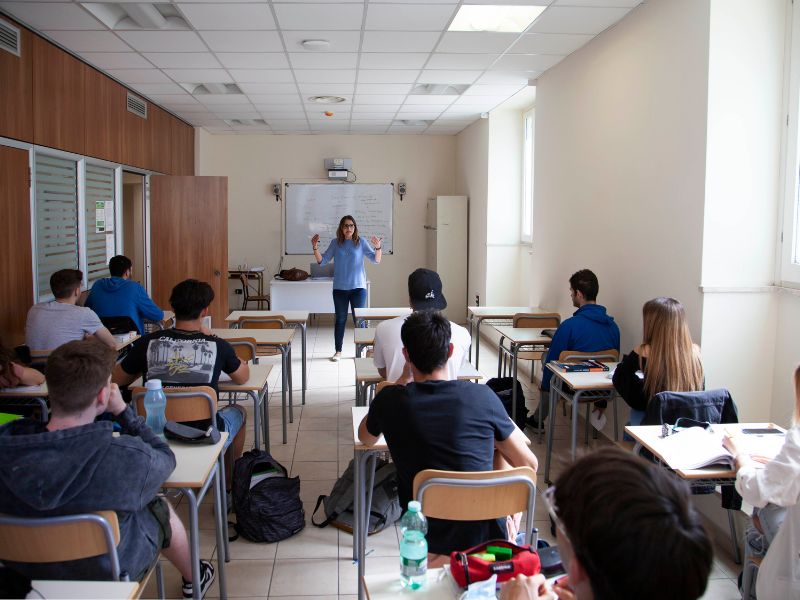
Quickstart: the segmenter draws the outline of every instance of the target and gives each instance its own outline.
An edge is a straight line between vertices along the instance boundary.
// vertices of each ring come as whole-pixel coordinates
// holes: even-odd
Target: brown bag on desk
[[[278,276],[282,279],[290,281],[301,281],[306,279],[309,277],[309,273],[301,269],[297,268],[293,268],[286,270],[281,270]]]

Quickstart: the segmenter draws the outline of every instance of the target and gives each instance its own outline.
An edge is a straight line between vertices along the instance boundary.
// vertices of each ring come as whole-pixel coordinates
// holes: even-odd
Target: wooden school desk
[[[472,346],[475,346],[475,366],[479,369],[480,335],[481,323],[485,320],[493,321],[495,325],[507,324],[511,325],[514,315],[518,313],[533,313],[538,314],[556,312],[548,309],[544,309],[536,307],[512,306],[467,306],[468,315],[467,324],[473,343],[470,348],[469,359],[472,360]],[[473,336],[473,327],[476,333]]]
[[[546,483],[550,484],[549,472],[555,428],[557,400],[559,396],[572,404],[571,443],[571,459],[575,460],[579,403],[603,400],[613,402],[614,407],[615,439],[618,439],[617,410],[616,400],[617,396],[610,376],[618,363],[603,363],[609,366],[609,371],[589,372],[567,372],[556,366],[552,361],[545,366],[553,372],[548,396],[549,406],[547,447],[544,478]]]
[[[265,311],[258,310],[246,311],[237,310],[230,313],[225,320],[230,328],[234,328],[241,317],[264,318],[279,316],[283,317],[287,324],[296,329],[300,329],[301,335],[302,371],[301,370],[302,386],[302,404],[305,404],[305,396],[307,388],[307,325],[310,313],[307,311],[289,310],[283,311],[277,311],[273,310]]]
[[[354,330],[355,354],[355,358],[360,358],[364,350],[365,350],[369,347],[374,345],[375,332],[376,328],[372,327],[356,327]]]
[[[217,550],[217,577],[219,585],[219,597],[223,599],[227,598],[225,571],[225,563],[229,561],[227,523],[225,503],[226,493],[222,449],[225,441],[228,437],[228,432],[220,432],[221,440],[215,445],[193,445],[170,441],[169,445],[176,458],[176,467],[162,487],[168,489],[180,489],[189,501],[189,525],[188,529],[191,555],[194,598],[200,599],[200,591],[199,506],[214,483],[214,503]]]
[[[335,310],[332,297],[333,285],[333,277],[329,278],[309,278],[302,281],[289,281],[274,278],[270,280],[270,289],[271,309],[278,312],[286,310],[303,310],[311,313],[326,314],[333,314]],[[367,306],[370,301],[371,282],[367,280]]]
[[[400,307],[390,308],[392,307],[376,308],[367,307],[363,308],[355,308],[354,310],[357,327],[365,327],[368,321],[379,321],[391,319],[402,316],[408,316],[413,310],[408,307]]]
[[[291,352],[291,342],[295,333],[295,329],[250,329],[246,330],[230,329],[211,329],[212,334],[223,339],[247,337],[255,338],[257,346],[276,349],[281,352],[282,366],[281,378],[282,382],[282,409],[283,431],[283,443],[287,443],[287,425],[286,410],[287,396],[289,409],[288,415],[288,422],[293,422],[292,393]]]
[[[0,389],[0,401],[6,402],[8,406],[18,405],[23,406],[29,406],[33,404],[38,404],[42,412],[42,419],[46,422],[49,418],[49,410],[47,400],[49,393],[46,381],[45,382],[36,386],[20,386]]]

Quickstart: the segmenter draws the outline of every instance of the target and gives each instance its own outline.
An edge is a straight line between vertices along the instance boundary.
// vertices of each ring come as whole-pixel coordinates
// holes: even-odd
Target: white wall
[[[367,265],[367,273],[372,282],[372,306],[407,305],[407,276],[414,269],[426,265],[426,251],[424,231],[426,200],[431,197],[453,194],[455,177],[455,136],[357,135],[212,135],[197,129],[196,174],[229,176],[229,260],[232,265],[247,262],[252,265],[263,264],[269,274],[276,272],[281,254],[281,207],[272,194],[272,185],[284,179],[317,179],[324,176],[323,159],[333,157],[353,158],[353,169],[361,182],[406,182],[409,190],[402,203],[396,196],[394,208],[394,255],[386,255],[380,265]],[[313,255],[289,256],[283,261],[283,268],[295,266],[308,270]],[[240,297],[231,295],[231,306],[240,303]],[[371,232],[361,231],[362,235],[370,236]]]

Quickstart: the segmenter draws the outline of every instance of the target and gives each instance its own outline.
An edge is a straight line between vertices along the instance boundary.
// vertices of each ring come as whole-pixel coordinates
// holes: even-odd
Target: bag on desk
[[[306,279],[309,277],[309,273],[301,269],[297,268],[293,268],[286,270],[281,270],[278,276],[282,279],[289,281],[301,281]]]
[[[351,460],[347,468],[335,484],[330,494],[319,496],[312,517],[312,524],[321,528],[331,525],[349,533],[353,533],[354,509],[354,462]],[[399,502],[397,476],[394,465],[385,460],[377,459],[373,484],[372,503],[369,516],[368,535],[380,532],[388,526],[393,524],[402,516]],[[314,522],[313,518],[319,508],[323,504],[326,519],[320,523]]]
[[[541,564],[538,553],[529,546],[519,546],[505,540],[496,540],[483,543],[461,552],[456,551],[451,553],[450,560],[450,567],[453,578],[460,587],[465,588],[473,582],[483,581],[496,574],[498,583],[504,582],[520,574],[530,577],[541,571]],[[508,548],[511,552],[511,558],[507,560],[489,560],[473,555],[486,553],[489,546]]]
[[[493,390],[501,400],[509,416],[512,417],[513,410],[512,403],[512,382],[516,384],[517,392],[517,417],[515,422],[520,429],[524,430],[528,415],[523,388],[519,381],[515,381],[512,377],[490,378],[486,383],[487,387]]]
[[[249,541],[273,543],[288,538],[302,530],[305,525],[305,513],[299,496],[300,484],[299,477],[289,478],[286,469],[266,452],[259,450],[252,450],[245,453],[235,462],[233,477],[233,499],[237,522],[235,526],[237,533]]]

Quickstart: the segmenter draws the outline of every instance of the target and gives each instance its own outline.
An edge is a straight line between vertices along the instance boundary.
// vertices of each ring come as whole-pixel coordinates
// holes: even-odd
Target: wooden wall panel
[[[84,102],[85,98],[85,79],[88,66],[45,40],[33,35],[33,94],[34,140],[36,144],[84,154],[85,130]]]
[[[29,142],[33,142],[33,108],[32,104],[33,90],[33,55],[32,42],[33,34],[25,28],[19,27],[16,23],[10,22],[21,29],[21,57],[17,56],[5,51],[0,51],[0,136],[12,138]]]
[[[123,141],[122,163],[128,165],[146,168],[146,157],[149,153],[149,145],[147,144],[146,135],[148,122],[144,119],[130,112],[126,108],[123,112],[122,117],[122,127],[121,134]]]
[[[172,167],[171,161],[172,133],[171,121],[173,117],[160,108],[149,102],[148,109],[148,117],[147,136],[150,149],[148,168],[164,174],[170,174]]]
[[[126,111],[126,95],[125,88],[95,69],[90,68],[86,69],[85,87],[85,106],[84,110],[85,128],[85,154],[111,161],[120,162],[123,157],[123,146],[125,140],[122,134],[123,118],[123,111]]]
[[[172,122],[172,174],[177,175],[194,175],[194,128],[173,117]]]
[[[0,288],[0,336],[6,345],[12,346],[24,342],[24,329],[27,312],[33,302],[33,291],[30,199],[29,160],[27,151],[8,147],[0,146],[0,211],[3,217],[0,221]]]

